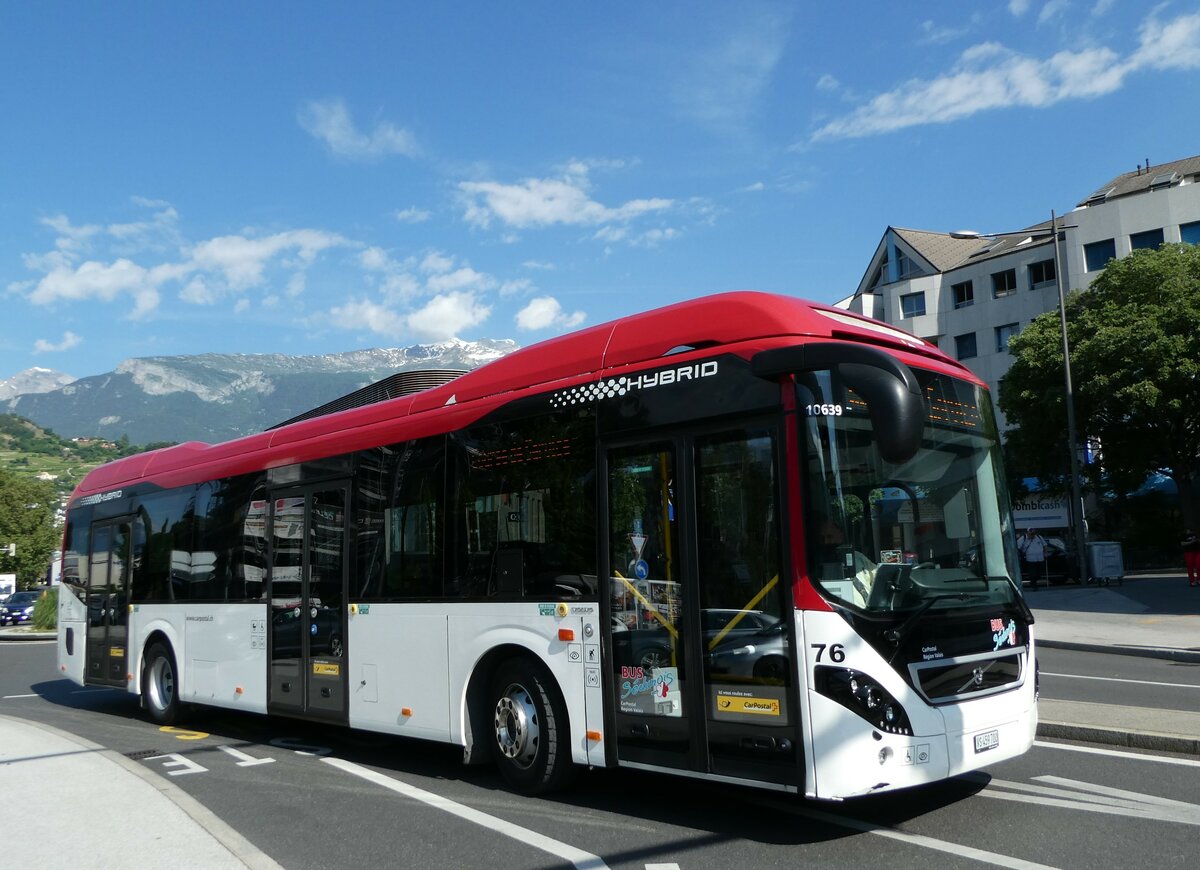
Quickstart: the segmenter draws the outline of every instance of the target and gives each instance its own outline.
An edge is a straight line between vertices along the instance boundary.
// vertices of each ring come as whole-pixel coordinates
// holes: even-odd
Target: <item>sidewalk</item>
[[[1040,647],[1155,657],[1184,662],[1200,662],[1200,589],[1189,588],[1185,574],[1128,577],[1122,585],[1041,587],[1026,589],[1026,599],[1035,616],[1034,634]],[[1058,701],[1044,698],[1039,701],[1039,737],[1067,739],[1110,744],[1148,750],[1200,755],[1200,713],[1082,702]]]
[[[6,838],[4,848],[5,865],[31,870],[69,866],[121,870],[131,864],[130,850],[117,847],[113,836],[135,836],[138,868],[200,868],[204,870],[276,869],[280,866],[173,783],[114,752],[51,727],[0,714],[0,797],[6,807],[6,826],[13,835]],[[130,833],[131,818],[136,819],[136,833]]]

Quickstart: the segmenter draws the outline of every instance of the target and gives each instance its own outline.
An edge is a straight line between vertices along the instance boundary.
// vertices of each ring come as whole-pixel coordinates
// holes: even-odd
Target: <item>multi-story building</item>
[[[1056,254],[1048,219],[1019,231],[984,237],[887,227],[856,292],[839,305],[893,325],[929,340],[967,364],[998,394],[999,382],[1011,364],[1007,341],[1038,315],[1057,309]],[[1110,259],[1124,257],[1132,250],[1176,242],[1200,244],[1200,155],[1156,166],[1147,165],[1116,177],[1059,218],[1064,288],[1087,288]]]

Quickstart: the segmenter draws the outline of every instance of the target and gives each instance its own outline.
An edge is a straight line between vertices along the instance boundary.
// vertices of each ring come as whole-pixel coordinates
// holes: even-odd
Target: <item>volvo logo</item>
[[[982,687],[984,680],[984,667],[977,667],[973,669],[973,676],[972,681],[976,687]]]

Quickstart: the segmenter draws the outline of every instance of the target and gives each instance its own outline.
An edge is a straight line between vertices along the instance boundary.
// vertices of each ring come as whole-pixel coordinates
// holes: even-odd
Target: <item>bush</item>
[[[56,630],[57,626],[58,598],[58,588],[51,587],[43,592],[36,602],[31,621],[35,628],[43,630]]]

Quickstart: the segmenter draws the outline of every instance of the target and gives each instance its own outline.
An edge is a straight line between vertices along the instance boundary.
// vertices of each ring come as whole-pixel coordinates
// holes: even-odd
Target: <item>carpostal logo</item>
[[[625,396],[631,392],[673,385],[715,376],[720,366],[716,360],[704,362],[629,376],[621,376],[556,392],[551,395],[550,401],[551,407],[559,408]]]

